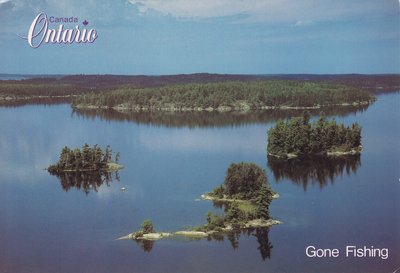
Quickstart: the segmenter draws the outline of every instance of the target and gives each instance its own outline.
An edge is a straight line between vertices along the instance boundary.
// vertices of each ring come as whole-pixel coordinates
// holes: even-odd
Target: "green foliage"
[[[229,166],[224,182],[225,190],[226,194],[230,197],[247,200],[252,199],[256,197],[261,186],[267,183],[267,178],[263,169],[262,169],[253,163],[246,163],[242,162],[237,164],[233,163]]]
[[[220,199],[222,199],[223,198],[225,193],[225,189],[223,185],[221,185],[215,188],[214,189],[210,194],[211,195]]]
[[[97,144],[92,147],[85,143],[82,149],[78,148],[72,150],[68,147],[65,146],[61,151],[59,160],[56,164],[48,166],[48,171],[51,173],[56,173],[66,171],[84,171],[103,170],[107,168],[107,164],[111,162],[111,157],[112,151],[108,145],[104,153],[100,147]]]
[[[297,101],[293,97],[292,91],[308,89],[316,99],[322,97],[316,93],[324,89],[323,95],[328,96],[327,100],[334,99],[341,97],[345,99],[343,94],[337,94],[337,89],[345,88],[352,90],[350,99],[357,101],[359,91],[366,94],[360,96],[368,96],[369,91],[375,93],[398,89],[399,75],[352,75],[320,76],[312,75],[313,82],[301,80],[290,80],[290,78],[299,78],[295,75],[288,75],[286,80],[273,80],[274,76],[269,77],[249,75],[228,75],[200,73],[194,74],[159,76],[132,76],[110,75],[70,75],[61,77],[35,78],[20,80],[6,80],[0,81],[0,97],[7,97],[13,99],[20,99],[24,100],[38,98],[43,101],[45,97],[68,97],[83,94],[98,94],[99,103],[103,105],[115,105],[114,96],[106,97],[101,94],[119,90],[160,89],[165,86],[188,85],[194,86],[208,84],[236,83],[241,84],[262,82],[270,82],[270,85],[265,84],[269,92],[258,92],[249,99],[248,103],[256,106],[260,101],[265,102],[267,97],[278,101],[288,99],[292,101]],[[229,93],[222,92],[212,97],[206,97],[196,96],[192,98],[186,93],[183,99],[193,99],[200,105],[214,105],[229,100]],[[157,105],[165,98],[155,97],[147,101],[149,105]],[[277,91],[270,96],[265,94],[273,91]],[[308,100],[308,104],[313,104],[312,100]]]
[[[269,219],[269,206],[272,200],[272,195],[270,194],[271,190],[266,187],[268,186],[264,185],[263,185],[260,190],[257,197],[256,203],[257,205],[256,210],[257,218],[266,219],[264,220]]]
[[[225,220],[224,217],[220,216],[217,214],[212,214],[211,212],[207,212],[206,217],[207,224],[204,227],[204,231],[207,231],[219,229],[223,228],[225,224]]]
[[[309,122],[309,114],[305,113],[302,117],[294,117],[286,121],[278,121],[277,124],[268,131],[268,147],[267,145],[268,154],[280,157],[284,157],[290,154],[324,154],[330,151],[340,151],[344,152],[349,151],[354,148],[358,148],[361,144],[361,127],[356,123],[352,124],[351,127],[346,127],[342,124],[338,125],[334,119],[328,121],[322,112],[316,122],[312,123]]]
[[[288,80],[254,80],[252,81],[230,81],[206,83],[195,83],[142,88],[127,85],[118,87],[110,91],[91,93],[87,93],[74,99],[73,105],[88,105],[112,107],[121,106],[137,110],[158,110],[169,109],[180,110],[200,108],[202,109],[223,107],[235,110],[261,109],[268,106],[306,107],[370,101],[372,97],[366,92],[346,85]]]
[[[267,178],[263,169],[252,163],[246,163],[242,162],[237,164],[233,163],[229,166],[225,179],[224,184],[215,188],[210,195],[220,199],[225,198],[221,205],[225,207],[225,215],[221,216],[208,212],[206,216],[207,223],[204,227],[205,231],[214,230],[230,225],[235,229],[243,227],[247,221],[257,218],[269,219],[269,205],[272,201],[273,191],[267,184]],[[214,200],[215,205],[219,200]]]
[[[155,232],[153,224],[150,219],[145,219],[141,225],[143,234],[146,234]]]
[[[244,212],[239,209],[239,204],[236,202],[232,202],[227,208],[227,210],[225,218],[228,222],[238,222],[244,220],[245,217]]]

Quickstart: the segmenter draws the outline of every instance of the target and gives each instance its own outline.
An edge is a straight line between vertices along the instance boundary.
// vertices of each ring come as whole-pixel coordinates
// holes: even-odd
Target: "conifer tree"
[[[269,206],[272,200],[271,190],[264,184],[260,189],[256,202],[257,206],[256,211],[257,217],[265,220],[269,219]]]

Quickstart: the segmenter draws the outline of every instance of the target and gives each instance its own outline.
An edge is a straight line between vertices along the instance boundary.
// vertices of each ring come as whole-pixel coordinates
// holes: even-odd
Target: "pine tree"
[[[154,228],[153,224],[150,219],[145,219],[141,225],[143,233],[144,234],[152,233],[154,232]]]
[[[241,212],[239,208],[239,206],[237,202],[232,202],[229,206],[226,215],[226,220],[231,221],[236,220],[240,220],[241,218]]]
[[[91,154],[89,145],[86,142],[82,148],[82,164],[83,168],[88,168],[90,167],[91,159]]]
[[[256,202],[257,205],[256,210],[257,217],[265,220],[270,218],[269,217],[269,206],[272,200],[271,190],[264,184],[261,188],[258,195]]]

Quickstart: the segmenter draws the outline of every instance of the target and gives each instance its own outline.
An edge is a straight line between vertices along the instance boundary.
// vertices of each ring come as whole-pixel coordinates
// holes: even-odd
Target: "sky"
[[[0,0],[0,73],[19,74],[113,74],[142,75],[181,74],[206,72],[211,73],[246,74],[334,74],[357,73],[369,74],[400,73],[400,15],[399,0],[198,0],[97,0]],[[62,18],[76,17],[79,22],[63,24],[64,29],[96,29],[98,36],[93,43],[75,43],[69,44],[43,43],[36,49],[32,48],[26,39],[33,20],[42,11],[49,17]],[[48,29],[58,29],[61,23],[49,22]],[[40,27],[36,27],[34,34],[39,32]],[[85,19],[89,24],[83,26]]]

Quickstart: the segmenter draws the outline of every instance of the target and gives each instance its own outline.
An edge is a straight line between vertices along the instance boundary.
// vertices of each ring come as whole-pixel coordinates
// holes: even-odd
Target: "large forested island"
[[[91,93],[74,98],[73,106],[77,108],[110,108],[120,110],[147,111],[157,111],[161,110],[172,111],[215,111],[229,111],[238,110],[242,111],[264,109],[287,108],[317,108],[335,105],[354,105],[367,104],[375,100],[368,92],[364,92],[356,88],[338,84],[321,83],[290,80],[255,80],[253,81],[231,81],[212,83],[171,85],[160,87],[138,88],[130,86],[123,86],[109,92]]]
[[[310,123],[310,116],[308,112],[304,112],[302,117],[293,117],[286,121],[279,120],[268,132],[268,143],[267,147],[268,155],[279,158],[287,158],[296,157],[300,155],[336,155],[355,154],[360,153],[362,148],[361,143],[361,127],[356,123],[346,127],[342,124],[337,124],[335,119],[327,120],[323,112],[315,122]]]
[[[118,164],[119,158],[120,157],[119,153],[116,154],[113,162],[112,157],[112,151],[108,145],[104,151],[97,144],[92,147],[85,143],[82,148],[70,149],[69,147],[65,146],[60,153],[59,160],[56,164],[51,165],[46,169],[52,174],[58,174],[68,172],[86,172],[99,171],[104,172],[115,171],[121,169],[122,165]]]

